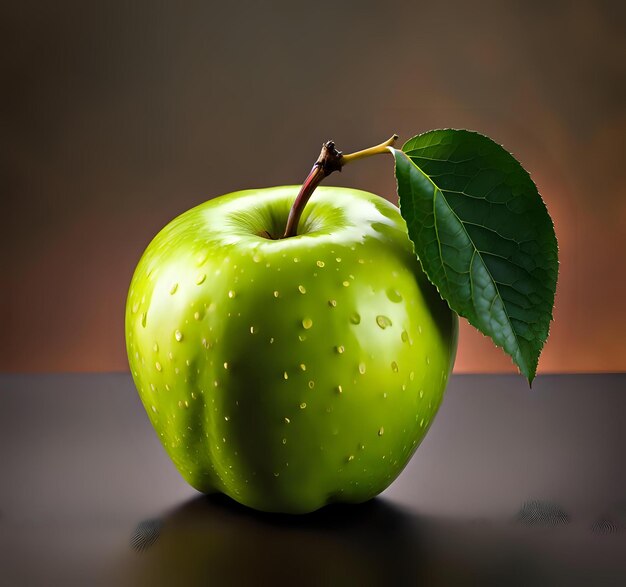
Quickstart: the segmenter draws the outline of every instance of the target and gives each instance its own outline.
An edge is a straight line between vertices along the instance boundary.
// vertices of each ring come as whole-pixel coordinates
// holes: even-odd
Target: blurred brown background
[[[515,153],[536,180],[555,222],[561,250],[561,269],[553,329],[540,363],[540,372],[626,370],[626,283],[624,256],[626,249],[626,10],[624,1],[550,2],[383,2],[379,1],[295,2],[4,2],[0,10],[0,149],[0,191],[2,199],[0,371],[103,371],[127,369],[123,335],[123,306],[133,268],[152,236],[175,215],[213,196],[242,188],[301,182],[325,139],[333,138],[345,152],[368,146],[398,132],[403,139],[435,127],[465,127],[486,133]],[[511,361],[474,330],[463,324],[456,371],[512,371]],[[376,192],[395,201],[392,161],[380,157],[333,177],[331,182]]]

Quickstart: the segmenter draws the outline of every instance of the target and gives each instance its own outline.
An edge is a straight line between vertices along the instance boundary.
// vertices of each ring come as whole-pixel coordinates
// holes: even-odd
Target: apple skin
[[[398,476],[425,435],[439,406],[456,355],[458,319],[424,276],[398,209],[381,197],[362,191],[332,187],[318,187],[303,212],[298,236],[274,241],[262,233],[280,234],[298,190],[298,185],[238,192],[215,198],[186,212],[167,225],[148,246],[134,273],[126,306],[126,342],[131,372],[145,409],[167,453],[188,483],[203,493],[221,492],[247,506],[269,512],[306,513],[332,502],[363,502],[379,494]]]

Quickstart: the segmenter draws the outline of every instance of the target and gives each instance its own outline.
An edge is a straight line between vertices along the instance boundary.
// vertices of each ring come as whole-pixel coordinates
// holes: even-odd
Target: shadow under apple
[[[164,585],[227,584],[268,584],[331,585],[414,584],[427,568],[420,563],[423,555],[420,551],[419,526],[414,516],[381,498],[357,505],[334,504],[307,515],[298,516],[261,513],[240,505],[223,495],[197,496],[158,520],[141,523],[130,540],[137,557],[132,566],[136,584]]]

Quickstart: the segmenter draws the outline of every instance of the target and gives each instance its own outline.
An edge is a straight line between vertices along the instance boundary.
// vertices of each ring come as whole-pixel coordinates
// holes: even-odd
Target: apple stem
[[[318,158],[304,182],[291,208],[283,238],[296,236],[299,222],[304,209],[314,191],[323,179],[335,171],[341,171],[342,167],[357,160],[380,154],[389,153],[389,147],[393,146],[399,135],[394,134],[390,139],[376,146],[346,155],[337,150],[333,141],[328,141],[322,145],[322,149]]]

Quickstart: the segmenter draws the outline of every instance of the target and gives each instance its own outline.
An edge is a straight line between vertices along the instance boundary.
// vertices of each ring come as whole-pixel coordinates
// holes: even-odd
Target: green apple
[[[146,250],[132,279],[126,310],[126,342],[132,375],[149,417],[171,459],[187,482],[203,493],[222,492],[238,502],[266,512],[308,513],[330,502],[363,502],[382,492],[401,472],[427,431],[440,404],[456,352],[458,319],[424,276],[398,209],[381,197],[358,190],[319,187],[302,213],[297,236],[280,238],[299,186],[241,191],[211,200],[177,217],[159,233]]]

